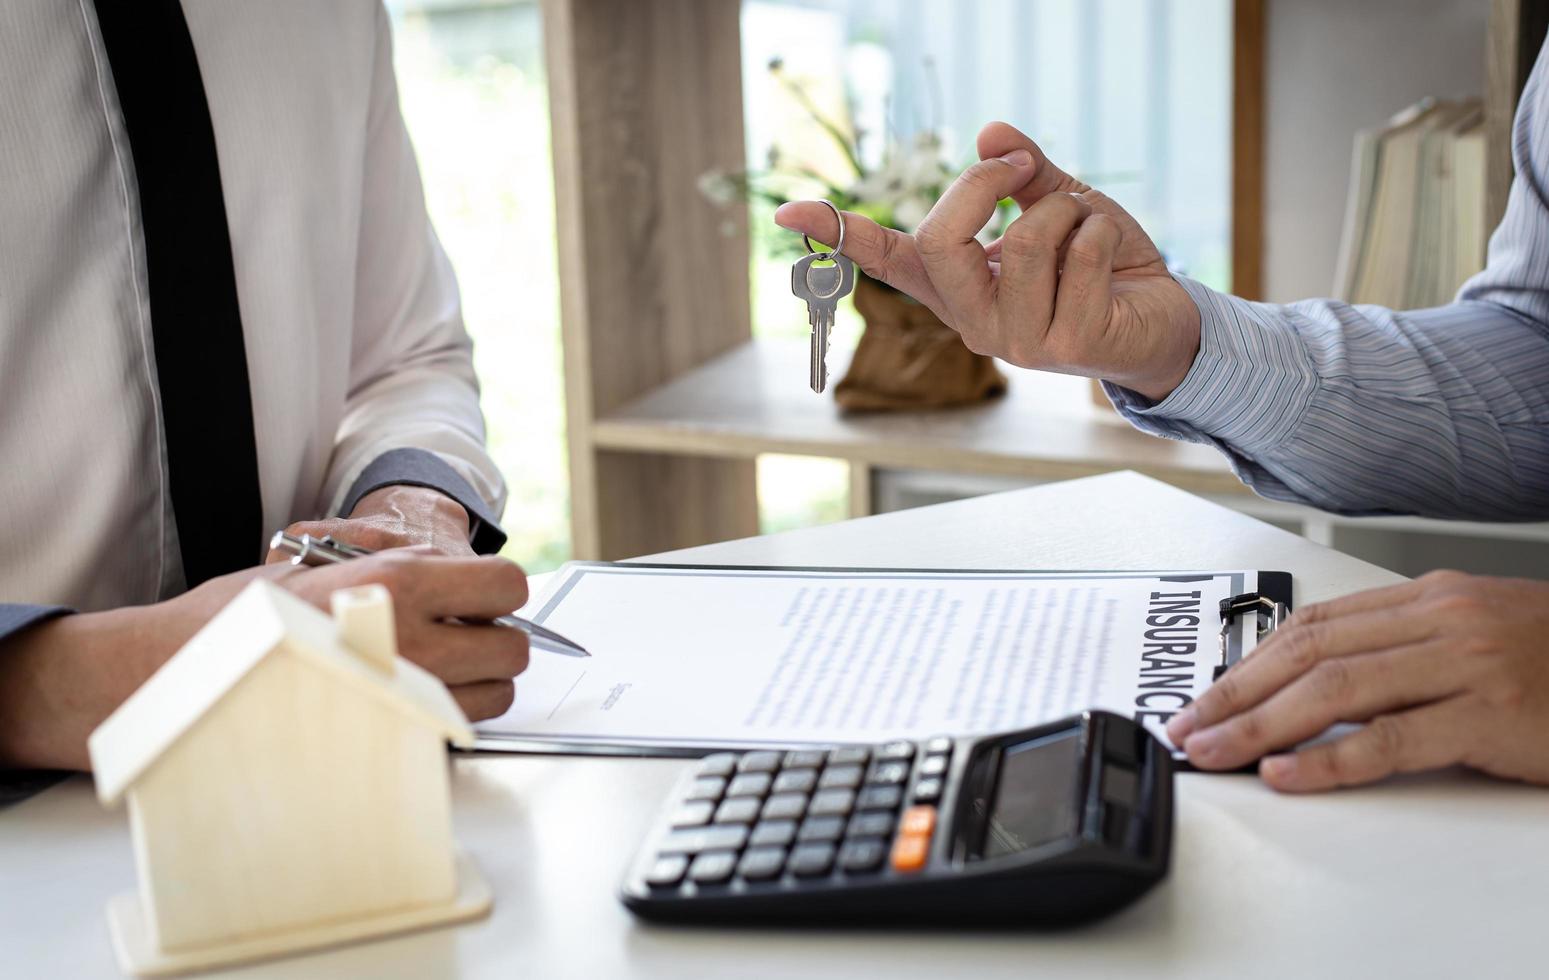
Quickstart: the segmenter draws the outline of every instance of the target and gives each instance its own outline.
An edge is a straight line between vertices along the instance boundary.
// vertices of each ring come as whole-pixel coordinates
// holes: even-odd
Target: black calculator
[[[1167,748],[1132,720],[1110,712],[1092,711],[1038,727],[994,735],[891,742],[881,745],[716,754],[703,759],[678,785],[627,874],[620,894],[627,908],[647,919],[692,922],[1041,926],[1079,921],[1110,913],[1138,897],[1167,874],[1171,842],[1173,758]]]

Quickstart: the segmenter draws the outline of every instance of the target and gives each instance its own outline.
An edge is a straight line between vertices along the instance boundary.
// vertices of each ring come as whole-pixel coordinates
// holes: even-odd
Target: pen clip
[[[315,537],[309,534],[292,535],[284,531],[275,532],[270,542],[270,549],[288,553],[292,556],[290,564],[312,566],[322,563],[336,563],[371,554],[369,550],[338,541],[331,536]]]
[[[311,539],[317,546],[326,548],[349,557],[362,557],[374,554],[372,550],[339,541],[330,535],[326,535],[319,539]],[[304,535],[304,539],[311,536]]]

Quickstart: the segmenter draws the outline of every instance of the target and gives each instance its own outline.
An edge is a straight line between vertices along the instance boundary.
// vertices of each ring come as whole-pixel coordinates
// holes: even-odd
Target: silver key
[[[851,260],[841,254],[817,252],[806,255],[797,260],[792,269],[792,292],[807,303],[811,330],[810,385],[814,393],[822,393],[826,387],[827,374],[826,355],[838,301],[854,289],[854,266]],[[816,266],[816,261],[827,260],[831,256],[835,264],[831,266]]]

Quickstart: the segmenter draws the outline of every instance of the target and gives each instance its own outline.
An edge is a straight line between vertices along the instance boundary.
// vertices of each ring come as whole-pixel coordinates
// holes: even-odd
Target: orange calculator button
[[[928,853],[930,839],[928,835],[902,833],[895,839],[891,854],[891,864],[894,870],[901,872],[911,872],[920,870],[924,866]]]
[[[922,835],[928,837],[933,833],[936,819],[936,808],[928,805],[915,805],[910,807],[904,812],[900,824],[900,833],[906,835]]]

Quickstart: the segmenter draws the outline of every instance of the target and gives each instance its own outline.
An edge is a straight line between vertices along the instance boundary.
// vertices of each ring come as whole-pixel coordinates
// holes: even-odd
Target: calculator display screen
[[[1081,763],[1080,732],[1073,731],[1005,747],[998,766],[999,777],[980,855],[989,858],[1020,852],[1069,835],[1075,830],[1077,810],[1073,796]]]

